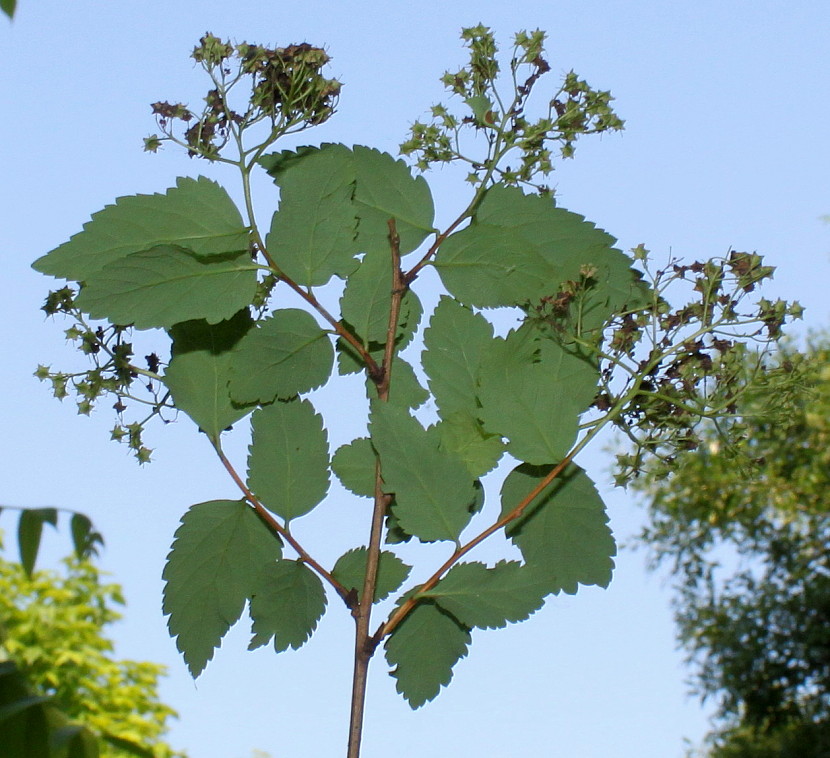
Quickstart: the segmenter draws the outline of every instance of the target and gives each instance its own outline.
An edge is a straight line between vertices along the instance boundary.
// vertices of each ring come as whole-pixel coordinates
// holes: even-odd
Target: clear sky
[[[344,755],[352,638],[351,619],[336,603],[307,647],[276,658],[268,647],[248,654],[245,623],[233,630],[203,676],[194,685],[166,632],[160,609],[162,565],[179,518],[192,503],[236,495],[188,419],[150,432],[157,462],[142,469],[108,437],[114,418],[104,406],[89,419],[76,416],[72,402],[59,403],[31,375],[38,362],[67,367],[75,360],[58,323],[47,323],[38,309],[50,282],[29,269],[31,261],[78,231],[90,214],[121,195],[165,190],[180,175],[204,173],[228,183],[230,175],[167,150],[154,157],[141,151],[141,139],[155,128],[147,104],[160,99],[195,101],[205,88],[187,55],[205,30],[238,40],[282,45],[302,41],[325,46],[333,57],[332,72],[345,82],[338,116],[302,141],[360,143],[394,152],[413,121],[444,95],[438,77],[464,60],[458,29],[481,22],[493,27],[506,47],[515,30],[538,27],[549,31],[549,60],[557,74],[572,68],[596,87],[612,90],[627,131],[578,143],[576,157],[555,174],[559,202],[612,232],[625,250],[641,242],[660,256],[710,256],[734,249],[759,251],[778,269],[767,296],[801,300],[807,309],[800,333],[830,324],[830,227],[819,218],[830,213],[827,126],[830,121],[830,92],[826,64],[830,6],[817,0],[668,3],[663,1],[417,2],[307,0],[302,3],[85,0],[22,0],[14,23],[0,19],[0,216],[2,391],[4,410],[0,432],[1,502],[32,506],[60,505],[89,513],[108,541],[101,563],[125,588],[129,607],[115,634],[121,656],[165,662],[171,670],[162,697],[181,712],[169,740],[195,758],[247,758],[258,748],[277,758],[315,758]],[[396,694],[382,657],[375,660],[370,683],[364,758],[560,756],[564,758],[681,758],[684,737],[697,742],[706,730],[707,713],[687,693],[669,608],[671,593],[658,576],[646,574],[643,554],[622,551],[611,587],[553,599],[529,622],[498,632],[476,632],[470,655],[456,666],[454,681],[434,702],[414,713]],[[333,490],[330,503],[297,525],[326,562],[363,540],[362,515],[342,492]],[[621,541],[636,530],[643,515],[629,494],[610,491],[607,455],[597,450],[581,460],[606,492],[613,528]],[[444,220],[465,201],[450,176],[429,176]],[[332,435],[336,444],[348,440],[361,423],[341,415]],[[337,398],[323,390],[314,399],[324,411],[336,407]],[[246,441],[238,438],[230,448],[241,463]],[[261,216],[274,191],[261,185]],[[481,560],[496,557],[498,546],[476,553]],[[69,543],[51,538],[52,553]],[[0,528],[14,525],[4,514]]]

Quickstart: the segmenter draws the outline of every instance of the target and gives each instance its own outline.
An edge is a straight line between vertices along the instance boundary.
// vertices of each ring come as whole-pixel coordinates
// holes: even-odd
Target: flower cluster
[[[467,66],[456,72],[446,72],[441,81],[450,93],[463,99],[468,111],[464,116],[454,115],[443,104],[433,106],[431,123],[417,122],[412,126],[410,138],[401,145],[401,154],[413,156],[418,169],[425,170],[434,164],[461,161],[470,165],[469,181],[475,185],[497,181],[510,185],[524,184],[548,193],[548,187],[538,183],[537,178],[549,175],[553,169],[553,151],[555,145],[563,158],[573,157],[575,140],[582,135],[622,129],[623,121],[613,112],[611,92],[595,90],[573,72],[567,74],[559,89],[543,108],[537,119],[527,115],[528,103],[537,81],[552,68],[543,56],[545,33],[538,31],[516,33],[510,64],[511,90],[503,94],[498,85],[500,70],[495,39],[487,27],[481,25],[463,30],[462,37],[471,52]],[[488,145],[487,157],[482,159],[467,157],[462,143],[470,127],[477,136],[483,133]]]
[[[144,358],[146,369],[135,364],[130,327],[114,325],[91,326],[74,304],[75,291],[68,286],[48,294],[42,310],[49,316],[61,314],[73,320],[72,326],[65,330],[66,338],[77,345],[78,350],[93,361],[93,368],[78,372],[52,371],[49,366],[39,365],[34,374],[40,381],[49,381],[54,396],[61,400],[74,393],[79,414],[90,415],[97,402],[104,397],[115,397],[114,407],[119,420],[111,432],[111,439],[127,444],[140,463],[149,462],[152,451],[144,445],[142,434],[146,423],[155,416],[160,416],[173,407],[159,374],[162,362],[158,355],[151,353]],[[129,407],[146,406],[149,412],[144,419],[128,422],[124,417]]]
[[[189,155],[218,161],[222,150],[232,136],[240,136],[245,129],[263,121],[269,124],[271,132],[265,143],[270,144],[281,135],[325,122],[334,113],[341,87],[340,81],[326,78],[321,71],[331,59],[324,50],[306,43],[290,45],[284,48],[271,48],[245,43],[234,45],[207,33],[191,55],[207,72],[214,85],[204,98],[205,106],[199,115],[182,103],[156,102],[151,107],[163,136],[155,135],[145,138],[145,150],[156,152],[164,141],[171,141],[187,148]],[[231,91],[244,80],[248,85],[247,101],[242,108],[236,109],[231,105]],[[173,127],[176,120],[184,125],[182,137],[175,136]]]
[[[735,447],[744,429],[736,415],[740,397],[762,382],[785,394],[794,378],[784,365],[768,368],[765,359],[787,319],[801,318],[803,308],[796,302],[772,301],[762,298],[750,303],[749,297],[757,285],[770,278],[775,270],[754,253],[731,251],[727,256],[685,264],[674,261],[652,274],[648,266],[649,252],[641,245],[631,252],[643,264],[649,288],[643,299],[633,293],[631,306],[618,313],[603,329],[585,330],[580,314],[596,285],[596,270],[581,270],[580,280],[564,282],[557,292],[526,308],[528,319],[550,326],[560,339],[599,363],[602,387],[593,404],[599,420],[612,413],[612,422],[632,443],[631,451],[618,456],[617,483],[624,484],[641,473],[645,457],[657,457],[670,466],[678,452],[697,448],[708,429],[702,422],[715,423],[723,433],[722,446]],[[684,284],[689,296],[674,305],[666,298],[676,299]],[[757,344],[757,353],[747,347],[747,343]]]

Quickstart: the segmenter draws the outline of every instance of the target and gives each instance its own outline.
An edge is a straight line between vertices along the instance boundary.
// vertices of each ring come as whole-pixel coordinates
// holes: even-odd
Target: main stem
[[[356,622],[352,695],[347,758],[359,758],[362,734],[369,663],[378,644],[370,633],[371,614],[376,588],[384,520],[391,497],[384,492],[380,461],[376,460],[374,503],[364,582],[359,601],[351,612]],[[372,376],[377,388],[379,401],[388,402],[392,366],[395,350],[395,341],[402,299],[407,289],[400,263],[400,242],[394,219],[390,219],[388,223],[392,268],[392,285],[386,342],[381,370]]]

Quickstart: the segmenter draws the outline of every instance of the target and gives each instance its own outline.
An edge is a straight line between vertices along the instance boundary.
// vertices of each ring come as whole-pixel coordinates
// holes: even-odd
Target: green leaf
[[[279,185],[293,174],[302,174],[307,163],[330,160],[342,181],[346,181],[346,156],[351,155],[350,178],[354,183],[353,214],[358,220],[358,249],[363,252],[382,251],[389,257],[390,250],[388,220],[394,218],[400,241],[401,256],[417,248],[433,230],[434,206],[429,188],[423,177],[413,177],[409,167],[389,154],[361,146],[355,146],[351,151],[343,145],[327,144],[319,148],[303,147],[294,152],[285,151],[264,156],[259,161]]]
[[[369,438],[357,438],[351,442],[343,445],[336,451],[332,461],[332,468],[344,486],[355,495],[367,497],[374,497],[375,491],[375,470],[377,458]]]
[[[489,99],[483,95],[478,95],[468,98],[464,101],[470,108],[473,112],[476,122],[480,126],[493,125],[493,105]]]
[[[234,404],[230,398],[229,385],[233,355],[232,351],[252,327],[253,322],[247,309],[243,309],[230,319],[216,324],[210,324],[203,320],[192,320],[175,325],[170,332],[172,339],[172,359],[165,372],[164,382],[170,391],[176,407],[186,413],[213,442],[217,441],[222,431],[248,414],[253,408]]]
[[[412,567],[402,562],[395,554],[388,551],[382,551],[380,555],[375,593],[373,602],[379,602],[386,598],[398,589],[409,576]],[[332,571],[332,576],[348,590],[354,589],[357,593],[359,601],[363,588],[366,571],[367,550],[364,546],[348,551],[338,559]]]
[[[549,198],[525,195],[518,189],[497,185],[488,191],[469,227],[452,235],[441,245],[434,262],[444,284],[451,294],[466,305],[478,307],[497,307],[539,302],[542,297],[555,295],[565,281],[579,281],[583,266],[595,267],[594,285],[583,308],[582,319],[584,329],[599,329],[611,314],[627,303],[639,302],[643,292],[631,267],[632,260],[613,247],[615,239],[579,215],[554,206]]]
[[[0,0],[0,8],[10,19],[13,18],[16,7],[16,0]]]
[[[308,400],[294,400],[289,402],[278,401],[255,412],[252,421],[252,443],[249,448],[248,467],[248,484],[267,508],[288,521],[307,513],[323,500],[329,488],[329,458],[327,438],[322,419]]]
[[[479,369],[483,353],[493,340],[493,328],[484,317],[472,311],[451,298],[443,296],[435,310],[424,335],[425,350],[422,355],[422,365],[429,379],[429,387],[433,394],[441,416],[445,418],[457,411],[477,412],[476,398]]]
[[[73,547],[77,558],[80,560],[97,554],[97,545],[104,545],[104,540],[100,533],[94,530],[91,520],[83,514],[77,513],[73,513],[70,522],[70,529],[73,543]]]
[[[466,626],[482,628],[502,628],[509,622],[524,621],[543,605],[547,593],[545,581],[537,574],[518,562],[500,561],[492,569],[481,563],[465,563],[454,566],[435,588],[421,595],[433,598],[438,605]]]
[[[220,185],[203,177],[196,178],[178,178],[176,187],[167,190],[166,194],[138,195],[118,198],[115,203],[94,214],[83,230],[68,241],[36,261],[32,266],[39,272],[56,277],[80,281],[86,280],[112,262],[159,245],[173,245],[186,248],[199,257],[247,250],[249,231],[228,194]]]
[[[267,565],[259,580],[250,605],[253,637],[247,649],[252,650],[267,644],[273,637],[275,652],[282,652],[290,647],[296,650],[310,638],[325,611],[326,597],[323,585],[318,576],[300,561],[281,560]]]
[[[388,251],[368,251],[358,269],[349,277],[340,302],[342,318],[351,326],[353,333],[359,337],[365,346],[372,344],[382,345],[386,342],[391,301],[392,281],[391,260]],[[413,291],[408,291],[402,299],[396,339],[402,342],[399,346],[403,347],[417,328],[422,311],[419,300]]]
[[[89,278],[75,301],[76,306],[94,318],[108,319],[112,323],[133,325],[139,329],[158,327],[169,328],[178,323],[194,319],[204,319],[212,324],[227,319],[252,302],[257,288],[255,268],[247,252],[238,252],[201,258],[186,249],[169,245],[162,245],[132,254],[108,264]]]
[[[246,601],[252,596],[263,567],[281,557],[281,544],[245,501],[216,500],[192,506],[184,516],[178,529],[162,575],[165,581],[163,609],[169,616],[168,625],[171,636],[177,637],[177,646],[194,678],[202,672],[227,631],[239,619]]]
[[[155,752],[148,748],[143,747],[130,740],[118,736],[113,734],[106,733],[102,733],[100,738],[109,745],[118,749],[130,755],[136,756],[139,758],[155,758]]]
[[[499,435],[490,434],[484,430],[478,420],[467,411],[455,411],[446,416],[437,426],[440,436],[440,448],[456,455],[463,460],[471,474],[477,478],[491,471],[495,467],[505,451],[505,446]]]
[[[408,362],[396,357],[393,363],[391,380],[389,390],[388,402],[407,408],[419,408],[429,397],[429,393],[420,384],[412,366]],[[368,398],[375,401],[378,397],[377,387],[371,379],[367,378],[366,385]]]
[[[280,187],[280,205],[273,217],[266,244],[270,254],[285,274],[302,286],[318,286],[326,284],[334,275],[344,278],[357,269],[357,220],[352,199],[355,179],[352,153],[343,145],[329,145],[324,149],[308,151],[304,156],[277,173],[275,178]]]
[[[263,321],[240,341],[232,357],[230,392],[233,400],[241,404],[271,402],[276,398],[286,399],[320,386],[328,380],[333,366],[333,349],[327,333],[321,329],[309,313],[298,309],[281,309],[274,312],[273,316]]]
[[[606,587],[611,579],[616,549],[603,502],[590,478],[578,467],[571,464],[566,471],[532,502],[522,516],[506,528],[507,534],[519,548],[528,566],[544,578],[548,592],[565,592],[573,595],[580,584]],[[525,464],[513,469],[502,486],[502,515],[506,515],[527,496],[550,471],[551,466],[537,467]]]
[[[57,525],[57,510],[53,508],[40,508],[38,509],[25,509],[21,511],[18,524],[18,544],[21,563],[27,576],[31,578],[38,555],[44,522],[48,523],[54,527]]]
[[[597,391],[598,373],[596,366],[581,356],[573,353],[554,340],[546,338],[530,324],[525,324],[505,339],[498,338],[491,345],[482,361],[478,394],[482,406],[478,414],[488,432],[509,438],[507,451],[519,460],[539,465],[559,461],[567,454],[576,439],[580,414],[587,409]]]
[[[396,680],[396,688],[414,709],[435,698],[442,687],[448,685],[452,677],[452,668],[459,659],[465,657],[471,640],[469,629],[461,625],[451,616],[430,602],[420,602],[407,616],[388,638],[385,644],[385,658],[394,669],[391,673]]]
[[[354,146],[356,181],[354,200],[359,220],[358,238],[362,248],[365,252],[383,250],[390,253],[388,219],[395,219],[397,233],[400,239],[400,254],[404,255],[418,248],[428,234],[433,233],[434,207],[429,188],[423,176],[413,177],[409,167],[401,160],[397,160],[387,153],[361,146]]]
[[[474,498],[473,479],[463,461],[458,457],[440,450],[434,439],[407,410],[388,403],[375,403],[370,417],[370,430],[372,443],[380,457],[385,491],[395,494],[396,503],[393,510],[403,530],[425,541],[440,540],[456,540],[470,519],[469,504]]]

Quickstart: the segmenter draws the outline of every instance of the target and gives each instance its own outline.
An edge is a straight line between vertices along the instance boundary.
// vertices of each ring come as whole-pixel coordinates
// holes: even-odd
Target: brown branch
[[[223,465],[246,499],[259,517],[272,532],[278,535],[288,543],[297,553],[301,561],[313,569],[332,586],[348,607],[352,607],[354,601],[348,590],[340,583],[314,559],[307,552],[288,530],[288,529],[277,521],[256,496],[247,486],[226,456],[218,443],[214,443],[214,448]]]
[[[254,241],[255,247],[263,256],[274,274],[279,280],[284,282],[299,295],[327,321],[341,338],[348,342],[358,353],[366,365],[370,375],[374,376],[380,374],[380,368],[377,363],[357,337],[347,330],[340,321],[333,317],[311,292],[304,289],[282,271],[271,256],[264,244],[260,235],[256,231]]]
[[[278,269],[274,271],[279,279],[284,282],[304,299],[329,323],[339,336],[349,343],[358,353],[366,365],[370,376],[377,376],[380,372],[380,367],[359,339],[343,326],[341,322],[334,318],[312,293],[307,291],[282,272],[277,273]]]
[[[380,462],[378,458],[375,467],[375,482],[374,503],[364,582],[359,603],[351,612],[356,621],[354,662],[349,735],[347,758],[358,758],[360,750],[369,662],[374,653],[376,645],[370,635],[371,612],[376,590],[384,520],[391,498],[384,491]],[[394,219],[390,219],[388,223],[390,248],[392,261],[392,285],[387,333],[382,368],[379,378],[375,379],[380,401],[387,402],[388,398],[397,329],[402,299],[407,290],[400,264],[400,242]]]
[[[404,282],[409,286],[417,277],[421,269],[428,264],[437,251],[440,246],[446,239],[470,214],[471,209],[468,208],[443,232],[437,236],[434,242],[418,263],[403,276]]]
[[[520,517],[533,500],[547,488],[561,473],[570,463],[580,447],[575,447],[569,454],[546,475],[544,479],[507,514],[462,546],[458,547],[437,571],[422,585],[418,588],[418,592],[411,596],[394,611],[386,622],[380,626],[372,639],[373,646],[377,646],[384,637],[390,634],[404,619],[420,600],[420,593],[426,592],[434,588],[446,572],[463,556],[484,540],[503,527]]]
[[[385,346],[381,372],[377,386],[378,396],[383,401],[387,401],[391,376],[392,363],[394,358],[397,331],[402,299],[409,286],[401,269],[400,240],[394,219],[389,219],[388,223],[390,247],[392,262],[392,286],[390,302],[390,307]]]

